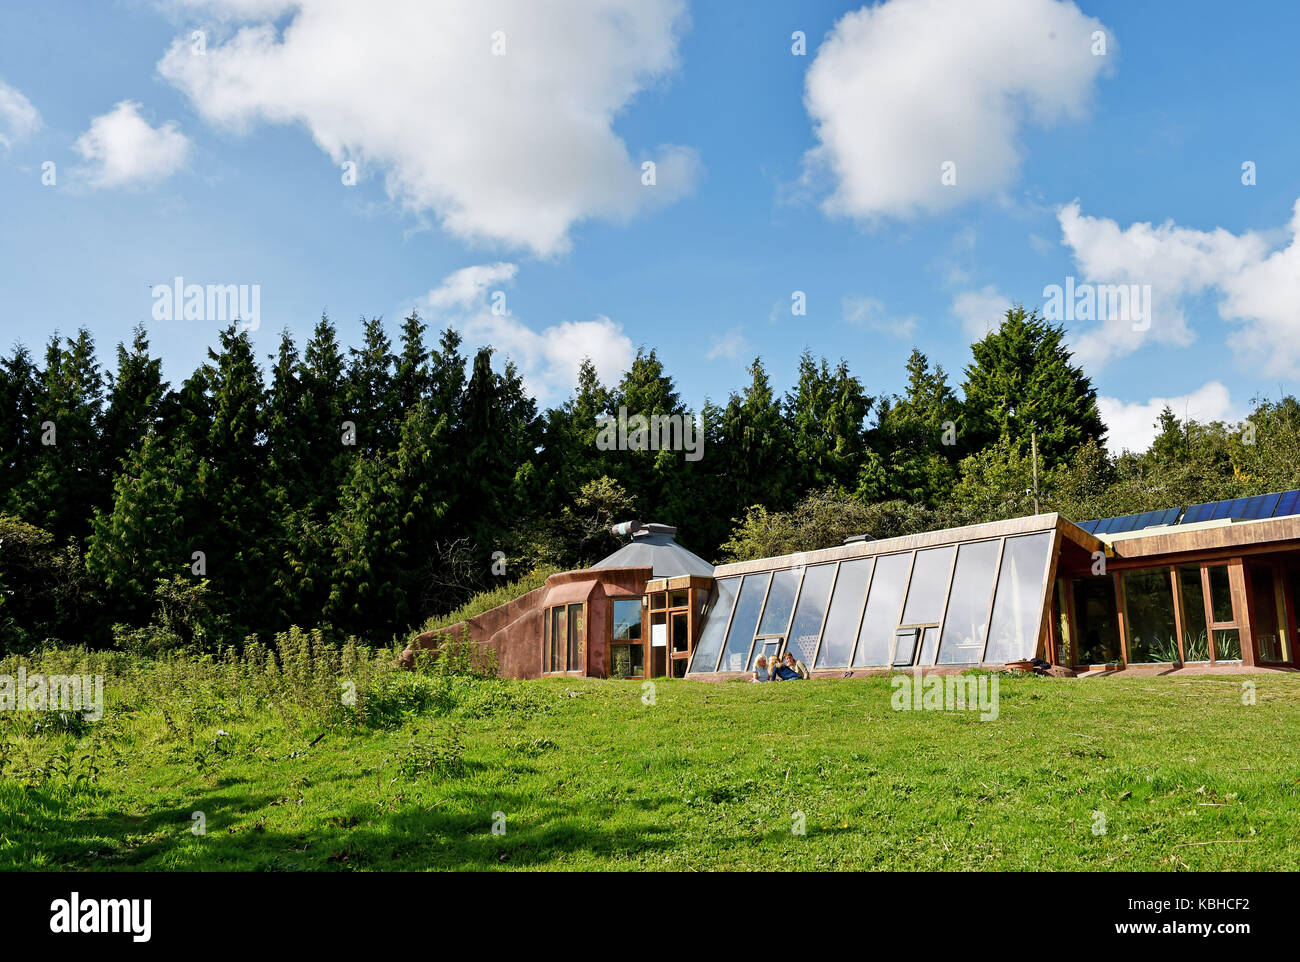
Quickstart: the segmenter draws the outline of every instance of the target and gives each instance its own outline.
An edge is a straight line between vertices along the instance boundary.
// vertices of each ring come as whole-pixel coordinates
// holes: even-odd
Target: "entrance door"
[[[1255,640],[1257,661],[1280,663],[1290,660],[1286,642],[1286,619],[1278,571],[1272,563],[1250,563],[1248,567],[1251,595],[1252,632]]]

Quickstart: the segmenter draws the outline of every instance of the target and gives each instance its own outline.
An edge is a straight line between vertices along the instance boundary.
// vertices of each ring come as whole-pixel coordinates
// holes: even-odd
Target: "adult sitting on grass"
[[[755,668],[751,682],[765,682],[771,680],[775,680],[774,676],[769,675],[767,660],[764,655],[759,655],[755,663]]]
[[[778,662],[773,672],[773,680],[806,680],[810,675],[805,665],[793,656],[791,652],[787,651],[784,656],[784,664]]]

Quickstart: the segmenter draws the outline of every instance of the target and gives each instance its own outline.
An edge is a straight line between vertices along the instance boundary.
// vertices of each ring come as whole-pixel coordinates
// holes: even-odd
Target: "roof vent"
[[[643,523],[639,521],[630,521],[617,524],[611,527],[611,533],[618,537],[629,536],[634,539],[656,535],[674,538],[678,529],[674,526],[652,523]]]
[[[875,541],[875,538],[868,534],[863,533],[849,536],[844,539],[842,543],[846,545],[871,541]]]

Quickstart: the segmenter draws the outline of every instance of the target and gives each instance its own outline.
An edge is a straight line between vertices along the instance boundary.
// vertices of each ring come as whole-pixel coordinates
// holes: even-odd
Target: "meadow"
[[[94,723],[73,712],[0,712],[0,870],[1134,870],[1300,870],[1300,675],[1056,679],[1000,675],[998,720],[981,722],[975,711],[897,711],[888,678],[769,685],[581,680],[500,681],[465,661],[398,671],[391,650],[333,649],[311,634],[292,631],[274,648],[157,658],[60,650],[0,661],[0,673],[103,673],[105,714]],[[1243,704],[1243,680],[1255,683],[1253,704]]]

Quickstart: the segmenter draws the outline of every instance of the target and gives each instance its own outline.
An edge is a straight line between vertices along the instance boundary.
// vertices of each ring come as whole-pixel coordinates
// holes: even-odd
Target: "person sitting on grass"
[[[773,680],[805,680],[808,676],[806,667],[794,657],[792,653],[786,651],[784,663],[777,662],[773,674]]]
[[[759,655],[755,663],[755,668],[751,682],[764,682],[775,679],[769,675],[767,660],[764,655]]]

